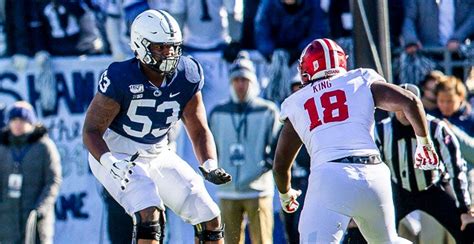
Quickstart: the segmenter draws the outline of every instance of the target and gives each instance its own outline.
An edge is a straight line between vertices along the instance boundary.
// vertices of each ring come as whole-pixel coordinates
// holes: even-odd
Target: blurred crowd
[[[290,66],[298,59],[300,53],[309,40],[321,37],[328,37],[338,41],[351,55],[353,46],[352,38],[353,22],[349,0],[332,1],[328,0],[203,0],[196,1],[184,0],[19,0],[0,0],[0,56],[11,57],[13,65],[21,72],[27,67],[29,58],[34,58],[35,62],[40,65],[51,56],[68,56],[110,54],[118,61],[133,56],[128,47],[129,26],[137,14],[148,8],[162,9],[171,13],[178,21],[184,32],[184,51],[190,53],[197,51],[221,51],[223,56],[227,61],[232,62],[240,49],[257,50],[270,65],[285,62]],[[390,46],[394,54],[396,77],[414,83],[421,79],[426,70],[441,67],[442,55],[426,56],[424,51],[434,48],[444,48],[458,59],[472,59],[470,40],[474,34],[473,2],[468,0],[441,0],[425,2],[417,0],[388,0],[388,7]],[[466,77],[462,72],[458,77],[462,79]]]
[[[338,42],[349,55],[349,67],[355,69],[353,33],[353,22],[349,0],[124,0],[0,0],[0,57],[9,58],[17,72],[24,72],[31,65],[36,65],[46,72],[52,68],[49,58],[57,56],[110,55],[117,61],[133,57],[129,47],[129,27],[136,16],[144,10],[151,8],[167,10],[177,20],[183,31],[183,53],[190,54],[201,52],[221,52],[223,59],[230,63],[229,83],[221,82],[230,88],[231,96],[226,104],[207,109],[212,111],[209,120],[220,152],[219,161],[234,178],[233,184],[218,189],[226,232],[225,238],[233,238],[227,243],[243,243],[243,226],[239,223],[226,223],[226,219],[242,220],[246,215],[252,230],[250,235],[254,243],[272,243],[273,215],[273,182],[269,172],[274,144],[279,130],[278,121],[278,107],[283,99],[299,88],[299,77],[295,77],[297,61],[304,47],[313,39],[328,37]],[[474,0],[438,0],[434,1],[412,0],[388,0],[390,47],[393,52],[394,83],[410,83],[419,87],[423,104],[428,113],[445,121],[459,140],[461,152],[470,172],[471,197],[474,196],[473,188],[474,176],[474,95],[474,43]],[[303,149],[298,156],[292,170],[294,185],[305,191],[309,171],[309,157]],[[258,52],[266,63],[269,82],[265,86],[257,79],[254,64],[243,50]],[[289,242],[296,243],[298,215],[282,214]],[[452,60],[462,61],[463,65],[454,68],[452,74],[443,69],[446,58],[446,52]],[[250,126],[253,120],[258,120],[263,127]],[[260,155],[251,150],[261,150]],[[420,231],[411,234],[419,235]]]

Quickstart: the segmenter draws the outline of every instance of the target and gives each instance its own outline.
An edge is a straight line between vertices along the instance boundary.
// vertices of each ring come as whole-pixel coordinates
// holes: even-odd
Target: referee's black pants
[[[464,231],[460,231],[461,221],[460,217],[462,212],[457,208],[453,190],[449,183],[442,183],[435,185],[433,185],[426,190],[414,193],[408,191],[397,185],[392,183],[393,195],[395,208],[396,222],[397,226],[404,217],[414,210],[421,210],[433,217],[444,227],[449,231],[458,244],[468,243],[471,244],[474,242],[474,224],[469,224]]]

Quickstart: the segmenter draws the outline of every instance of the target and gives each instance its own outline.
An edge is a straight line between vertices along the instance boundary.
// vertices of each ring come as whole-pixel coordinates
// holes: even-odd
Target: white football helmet
[[[182,34],[177,21],[168,13],[162,10],[146,10],[137,16],[134,20],[131,26],[131,39],[130,46],[136,57],[142,62],[157,71],[167,75],[172,73],[176,70],[181,54]],[[170,45],[174,51],[170,56],[161,55],[160,57],[153,56],[149,48],[151,44]]]

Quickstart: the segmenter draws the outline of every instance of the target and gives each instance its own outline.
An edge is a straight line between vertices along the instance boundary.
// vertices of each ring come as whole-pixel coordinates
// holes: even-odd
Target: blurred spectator
[[[436,63],[429,58],[418,52],[411,54],[404,52],[397,58],[396,58],[393,64],[394,76],[394,83],[398,84],[402,83],[406,83],[413,84],[419,86],[421,81],[424,79],[426,75],[436,68]]]
[[[258,51],[270,62],[274,51],[280,49],[284,50],[289,56],[288,65],[296,61],[306,45],[316,38],[328,37],[329,32],[327,15],[320,7],[320,0],[262,0],[256,16],[255,25],[255,40]]]
[[[468,101],[472,108],[473,105],[474,107],[474,67],[473,65],[470,69],[468,76],[465,82],[468,92]]]
[[[242,0],[207,0],[203,1],[189,0],[174,0],[170,6],[170,13],[175,17],[183,31],[183,49],[185,52],[206,51],[223,51],[226,46],[230,43],[240,41],[242,18]],[[228,25],[224,25],[227,21]]]
[[[466,48],[462,47],[461,44],[465,43],[470,34],[474,32],[474,15],[471,10],[474,8],[474,1],[468,0],[438,0],[434,1],[414,0],[405,0],[405,12],[406,14],[403,26],[403,39],[404,51],[401,55],[402,64],[399,70],[396,74],[400,71],[399,78],[401,83],[410,83],[418,85],[418,81],[432,69],[442,67],[436,67],[436,63],[446,62],[445,56],[438,51],[434,51],[419,53],[418,49],[437,48],[446,48],[453,53],[450,58],[454,60],[464,59],[468,52],[465,52]],[[454,67],[452,71],[457,77],[464,78],[464,72],[462,67]],[[445,72],[450,72],[450,70],[445,70]]]
[[[0,220],[3,224],[0,233],[0,243],[53,243],[55,214],[54,213],[54,205],[59,191],[61,179],[61,166],[59,153],[54,143],[47,135],[46,128],[38,124],[32,107],[29,103],[22,101],[15,103],[8,113],[8,126],[3,129],[0,134],[0,153],[3,159],[0,165],[0,180],[1,184],[0,205]]]
[[[302,146],[296,157],[291,170],[291,186],[298,190],[301,190],[302,194],[300,196],[301,200],[305,198],[308,185],[308,181],[310,170],[310,157],[305,146]],[[298,229],[298,225],[302,209],[304,205],[304,201],[302,201],[298,209],[294,213],[290,214],[285,212],[282,209],[280,213],[283,217],[283,220],[285,228],[285,235],[287,243],[294,244],[299,244],[300,242],[299,234]],[[291,80],[291,89],[292,93],[296,92],[300,89],[302,84],[300,78],[299,73]]]
[[[256,49],[255,40],[255,17],[257,13],[258,8],[262,0],[243,0],[243,13],[242,20],[241,35],[240,40],[234,40],[224,49],[223,56],[226,61],[230,63],[234,61],[238,54],[240,50],[244,49],[247,50],[252,50]]]
[[[436,71],[432,71],[426,75],[424,79],[420,82],[421,91],[422,95],[421,96],[421,100],[426,112],[430,114],[437,109],[437,103],[435,91],[436,86],[439,82],[439,80],[445,75],[440,71],[434,70]]]
[[[5,52],[1,53],[8,56],[12,56],[12,63],[15,68],[20,71],[24,71],[28,64],[29,59],[28,56],[32,54],[30,49],[31,43],[28,32],[28,21],[27,14],[28,8],[24,7],[30,2],[27,0],[2,0],[0,6],[0,24],[2,28],[2,34],[4,38]]]
[[[439,0],[435,1],[413,0],[405,0],[405,18],[403,26],[403,36],[406,53],[414,53],[418,49],[424,47],[440,47],[444,46],[453,51],[458,50],[459,46],[474,32],[474,15],[471,10],[474,9],[474,2],[470,0]]]
[[[132,55],[128,43],[130,42],[129,37],[129,29],[130,25],[133,20],[126,20],[123,8],[122,0],[110,0],[107,5],[104,6],[106,14],[105,23],[105,28],[108,44],[109,42],[111,53],[114,59],[118,61],[123,60]]]
[[[6,108],[6,104],[2,102],[0,102],[0,128],[3,128],[5,125],[5,116]]]
[[[6,34],[5,26],[6,16],[6,10],[5,6],[6,2],[5,0],[1,0],[0,3],[0,57],[5,56],[7,51]]]
[[[103,7],[106,14],[105,21],[105,30],[108,43],[109,41],[111,54],[115,60],[121,60],[129,58],[133,55],[128,46],[129,42],[130,28],[131,24],[138,14],[148,9],[159,9],[169,11],[170,0],[108,0],[107,3]]]
[[[470,136],[464,131],[458,127],[448,122],[450,121],[445,120],[445,121],[458,139],[460,146],[461,152],[463,157],[467,162],[471,164],[471,167],[474,166],[474,137]]]
[[[438,109],[432,113],[434,116],[439,118],[446,119],[451,123],[464,131],[471,136],[474,136],[474,114],[466,99],[467,90],[461,80],[453,76],[446,76],[441,78],[435,89]]]
[[[290,94],[289,85],[289,81],[296,70],[295,66],[291,67],[299,57],[305,46],[315,38],[327,37],[329,33],[328,20],[327,14],[320,8],[320,0],[263,0],[259,7],[255,22],[255,42],[257,49],[266,60],[271,63],[269,69],[269,83],[265,90],[265,94],[266,98],[279,103]]]
[[[467,90],[461,80],[453,76],[445,76],[440,81],[436,87],[435,92],[437,99],[438,110],[433,113],[436,117],[445,119],[471,137],[474,137],[474,114],[469,104],[466,99]],[[474,194],[474,179],[470,177],[470,191]],[[470,161],[470,165],[468,165],[469,174],[474,174],[472,168],[473,161]]]
[[[123,12],[123,16],[126,23],[127,28],[129,28],[134,19],[142,12],[149,9],[152,9],[169,11],[170,7],[176,0],[110,0],[111,5],[120,5]]]
[[[241,38],[241,47],[244,49],[256,49],[255,40],[255,19],[257,12],[259,6],[262,0],[244,0],[243,3],[244,8],[243,9],[242,35]]]
[[[273,201],[274,187],[272,174],[270,170],[272,156],[270,155],[271,145],[279,128],[279,112],[275,104],[257,97],[259,90],[255,69],[250,59],[241,53],[230,69],[231,97],[229,101],[214,108],[210,116],[210,127],[215,138],[220,166],[232,175],[233,180],[227,184],[218,186],[217,195],[220,199],[220,205],[225,233],[224,237],[226,243],[244,243],[244,216],[247,216],[252,243],[273,243]]]
[[[33,43],[37,52],[44,54],[37,58],[38,64],[42,64],[41,60],[47,59],[46,52],[54,56],[72,56],[86,54],[98,54],[102,52],[102,44],[93,13],[87,7],[82,1],[52,0],[51,1],[41,4],[33,17],[31,25],[33,30]]]

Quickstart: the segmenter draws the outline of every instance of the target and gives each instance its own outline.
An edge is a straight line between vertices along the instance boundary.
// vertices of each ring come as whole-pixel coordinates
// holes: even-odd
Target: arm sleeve
[[[457,139],[451,131],[445,126],[444,122],[439,122],[439,125],[433,136],[439,144],[438,150],[441,158],[448,172],[451,177],[453,187],[456,197],[458,204],[458,208],[463,212],[467,212],[471,203],[468,189],[467,174],[467,169],[465,160],[461,156],[461,152],[459,148],[459,143]]]
[[[188,81],[192,83],[196,83],[197,84],[195,92],[196,93],[201,90],[202,90],[203,87],[205,82],[203,69],[200,63],[195,59],[191,57],[185,57],[184,59],[183,57],[183,62],[185,70],[185,76]]]
[[[114,86],[118,85],[114,83],[108,74],[109,70],[105,70],[102,74],[98,83],[98,92],[114,100],[119,103],[121,103],[122,99],[122,97],[120,93],[116,87]]]
[[[52,206],[53,206],[59,193],[61,181],[62,181],[62,173],[60,157],[59,153],[56,146],[53,141],[48,138],[45,143],[46,150],[44,156],[44,172],[43,174],[45,178],[44,180],[45,184],[41,193],[37,201],[36,208],[41,216]]]
[[[371,86],[373,82],[378,81],[386,82],[385,78],[384,78],[374,70],[372,69],[362,69],[362,76],[363,78],[366,82],[367,87],[371,88],[369,87]]]
[[[255,42],[257,50],[265,57],[271,56],[275,48],[275,44],[272,38],[271,33],[272,29],[270,21],[270,10],[271,12],[270,5],[270,0],[263,0],[258,8],[255,20]]]
[[[415,44],[418,42],[416,23],[418,12],[416,0],[404,0],[405,10],[405,16],[402,28],[402,35],[404,43],[403,42],[404,45]]]
[[[288,119],[289,113],[288,115],[289,109],[289,105],[288,100],[284,100],[284,101],[281,106],[281,111],[279,115],[279,121],[282,123],[284,123],[285,120]]]

